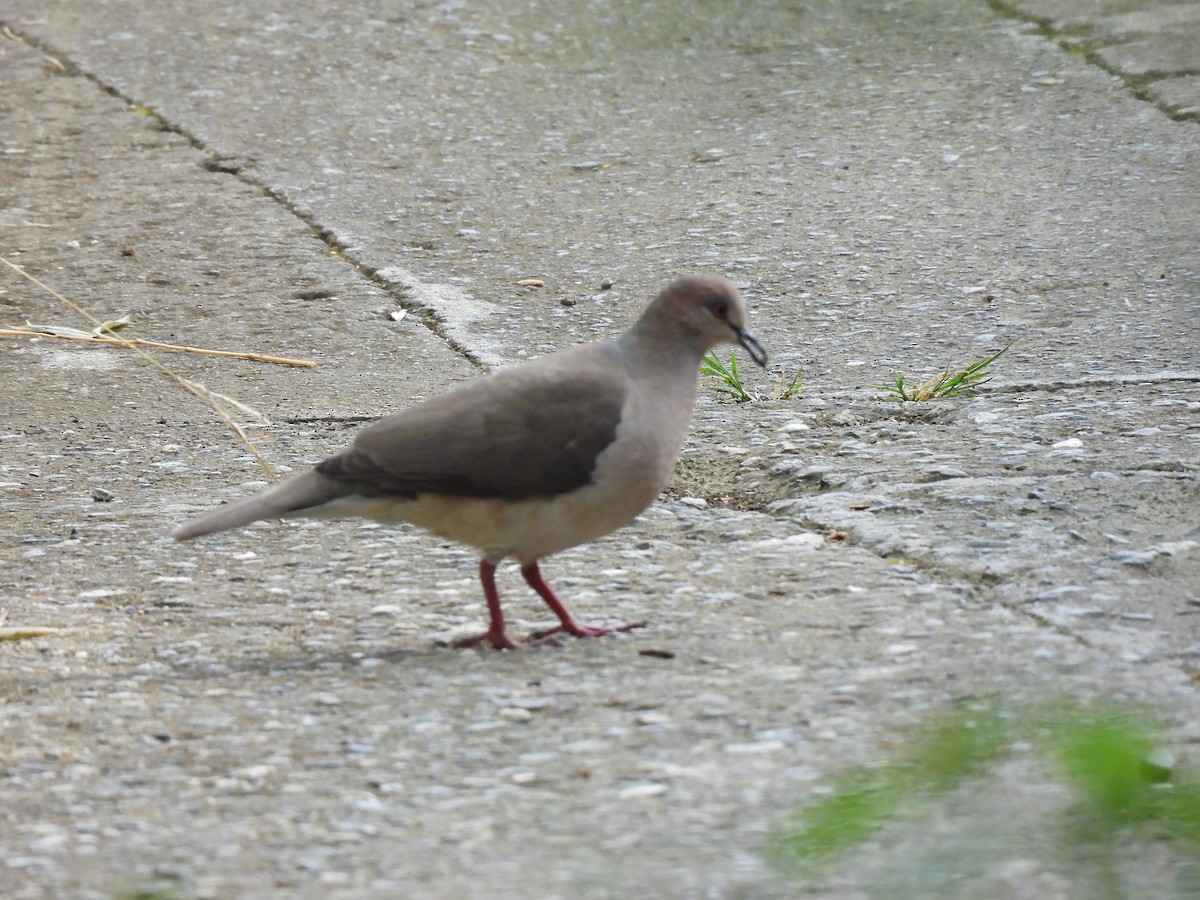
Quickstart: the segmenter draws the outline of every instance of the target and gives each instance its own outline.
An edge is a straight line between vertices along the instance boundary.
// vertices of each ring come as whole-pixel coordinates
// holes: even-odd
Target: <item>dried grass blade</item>
[[[141,348],[133,341],[119,336],[109,328],[107,332],[113,340],[126,346],[173,381],[207,402],[215,412],[240,439],[273,481],[279,479],[267,461],[227,412],[214,398],[213,393],[201,385],[180,377],[152,355]],[[98,329],[105,329],[105,324],[85,310],[1,255],[0,262],[16,272],[88,320]],[[242,406],[234,401],[235,407]]]

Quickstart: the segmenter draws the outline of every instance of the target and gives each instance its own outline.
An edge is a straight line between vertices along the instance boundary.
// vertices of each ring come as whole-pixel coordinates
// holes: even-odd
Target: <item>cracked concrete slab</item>
[[[1189,2],[1125,0],[1092,0],[1082,3],[1059,0],[992,0],[995,8],[1038,24],[1046,34],[1066,46],[1086,53],[1099,64],[1120,77],[1137,93],[1174,117],[1183,120],[1200,121],[1200,91],[1195,82],[1200,68],[1200,4]]]
[[[1083,34],[1151,41],[1128,4],[1014,5],[1017,19],[980,4],[570,4],[355,4],[330,11],[264,0],[248,7],[101,2],[80,7],[13,1],[3,15],[0,231],[5,256],[102,319],[128,314],[141,337],[314,360],[315,369],[171,354],[177,372],[252,404],[272,419],[263,453],[278,471],[301,468],[342,447],[361,422],[489,368],[618,331],[673,273],[718,270],[742,283],[775,370],[750,385],[760,395],[801,367],[800,395],[739,405],[704,390],[675,483],[632,527],[547,562],[546,572],[587,618],[649,619],[645,632],[518,655],[448,650],[484,616],[471,554],[414,531],[354,523],[273,523],[183,546],[163,536],[184,515],[260,486],[263,468],[199,402],[116,349],[4,337],[0,488],[6,510],[0,602],[14,623],[65,629],[37,640],[0,643],[0,865],[11,897],[112,897],[152,882],[195,897],[783,897],[798,891],[767,864],[769,839],[845,765],[880,762],[912,725],[955,699],[999,693],[1016,705],[1060,697],[1149,704],[1164,717],[1163,741],[1193,761],[1200,738],[1200,549],[1198,151],[1196,124],[1139,99],[1142,88],[1063,48]],[[901,896],[907,879],[947,876],[961,896],[1079,896],[1092,875],[1052,841],[981,840],[1009,794],[1038,822],[1065,804],[1052,776],[1019,759],[936,814],[940,849],[904,829],[874,867],[853,859],[803,888],[838,897]],[[877,388],[902,370],[915,380],[1017,341],[974,399],[898,405]],[[0,322],[91,327],[7,268],[0,278]],[[1151,894],[1181,894],[1189,861],[1157,843],[1127,875]],[[545,613],[507,568],[500,587],[515,625],[535,629]]]

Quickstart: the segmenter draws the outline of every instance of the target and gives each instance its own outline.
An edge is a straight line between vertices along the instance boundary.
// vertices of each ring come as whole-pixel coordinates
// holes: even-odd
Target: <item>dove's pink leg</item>
[[[458,640],[453,644],[457,648],[471,647],[486,640],[495,649],[521,650],[526,649],[524,645],[514,641],[507,636],[504,620],[494,576],[496,565],[485,559],[480,562],[479,572],[489,612],[489,627],[486,632]]]
[[[559,619],[561,624],[555,627],[537,632],[531,638],[538,640],[563,631],[577,637],[595,637],[614,632],[625,632],[638,628],[645,627],[646,622],[638,622],[611,627],[589,626],[579,623],[557,597],[541,576],[537,563],[533,563],[522,568],[521,573],[528,584],[537,592]]]

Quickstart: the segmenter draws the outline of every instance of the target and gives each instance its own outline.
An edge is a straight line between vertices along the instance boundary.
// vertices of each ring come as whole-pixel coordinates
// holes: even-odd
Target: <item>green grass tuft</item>
[[[989,381],[993,375],[988,368],[1015,344],[1015,340],[1000,350],[985,358],[970,363],[963,368],[955,370],[946,369],[915,388],[908,387],[905,373],[897,373],[891,385],[881,385],[880,389],[891,394],[900,402],[917,402],[926,400],[976,396],[977,388]]]
[[[738,372],[736,354],[731,353],[728,366],[722,362],[714,351],[709,351],[702,360],[700,371],[702,375],[717,379],[721,383],[710,386],[710,390],[733,397],[738,402],[746,402],[759,401],[765,398],[747,389]],[[798,369],[789,380],[781,370],[776,386],[772,390],[768,400],[789,400],[800,391],[802,371]]]
[[[731,353],[730,360],[727,367],[713,351],[709,351],[703,358],[700,371],[702,375],[714,377],[722,383],[711,387],[714,392],[730,395],[738,402],[750,402],[753,398],[746,390],[738,374],[736,358],[736,354]]]

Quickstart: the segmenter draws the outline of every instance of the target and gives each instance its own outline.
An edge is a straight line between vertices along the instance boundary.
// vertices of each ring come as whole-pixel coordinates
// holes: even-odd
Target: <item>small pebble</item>
[[[632,785],[619,791],[618,796],[621,799],[636,799],[636,798],[657,796],[663,794],[667,791],[666,785],[655,783],[642,784]]]

